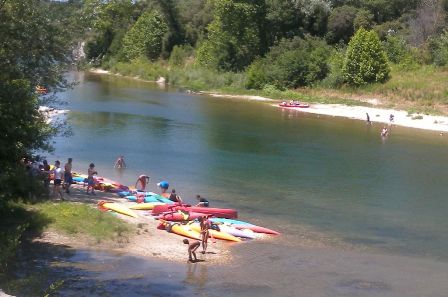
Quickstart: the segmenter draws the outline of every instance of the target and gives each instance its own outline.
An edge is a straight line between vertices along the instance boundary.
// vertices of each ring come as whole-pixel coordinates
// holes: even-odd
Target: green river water
[[[75,133],[71,138],[56,138],[54,158],[63,160],[72,156],[76,170],[86,171],[89,163],[94,161],[99,174],[132,185],[139,174],[145,173],[151,176],[150,189],[156,191],[156,182],[166,179],[187,202],[194,202],[193,198],[197,193],[209,198],[212,206],[238,209],[240,218],[281,231],[283,235],[274,240],[245,243],[231,249],[236,259],[231,266],[217,267],[165,264],[154,261],[145,265],[136,260],[128,259],[128,267],[116,258],[101,254],[88,256],[104,260],[111,259],[115,268],[127,275],[132,275],[130,267],[138,266],[140,277],[116,287],[106,286],[105,291],[96,291],[89,286],[89,293],[73,286],[61,291],[60,295],[69,296],[77,292],[82,295],[153,296],[334,296],[448,296],[448,192],[447,181],[448,159],[448,137],[435,132],[393,127],[387,140],[380,137],[380,125],[367,125],[362,121],[313,115],[277,108],[271,103],[193,95],[135,80],[77,72],[74,76],[81,84],[60,96],[67,101],[68,121]],[[123,171],[115,171],[112,166],[117,156],[123,154],[129,167]],[[147,274],[155,266],[158,278]],[[109,273],[97,277],[117,279]]]

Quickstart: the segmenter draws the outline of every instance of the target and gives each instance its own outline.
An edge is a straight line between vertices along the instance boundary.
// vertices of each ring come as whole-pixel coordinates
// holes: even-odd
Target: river
[[[379,136],[381,127],[354,120],[321,116],[280,109],[267,102],[218,98],[188,94],[154,84],[120,77],[77,72],[73,77],[80,82],[74,89],[59,95],[67,102],[68,122],[75,133],[69,138],[56,138],[54,158],[64,160],[72,156],[75,169],[86,172],[89,162],[94,162],[99,174],[132,185],[140,173],[151,175],[150,189],[155,190],[157,181],[167,180],[187,202],[193,202],[196,193],[208,198],[213,206],[237,208],[240,218],[280,231],[283,235],[273,240],[244,243],[231,248],[236,260],[229,266],[184,265],[112,256],[94,252],[78,259],[79,251],[67,258],[84,261],[89,258],[112,265],[114,272],[96,272],[95,279],[118,280],[121,273],[133,280],[97,290],[94,285],[76,292],[93,296],[113,295],[118,296],[193,296],[448,296],[448,198],[447,178],[448,160],[448,138],[436,132],[394,127],[386,140]],[[123,171],[113,170],[113,164],[118,155],[124,155],[128,168]],[[64,296],[74,295],[73,286],[67,285],[58,293]],[[153,277],[150,267],[155,267],[158,277]],[[135,273],[129,271],[135,266]]]

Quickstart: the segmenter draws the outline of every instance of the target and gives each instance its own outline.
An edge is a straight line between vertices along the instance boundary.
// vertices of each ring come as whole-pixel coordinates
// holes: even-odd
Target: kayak
[[[146,196],[142,198],[145,203],[157,202],[161,202],[164,204],[172,204],[174,203],[170,200],[162,197],[152,196]],[[125,198],[130,201],[135,202],[139,201],[138,200],[138,198],[136,196],[132,195],[130,196],[126,196]]]
[[[232,235],[238,237],[253,239],[256,238],[254,231],[247,229],[240,230],[232,226],[222,224],[218,225],[218,226],[220,230],[221,231]]]
[[[201,236],[199,232],[196,231],[191,229],[189,225],[171,224],[171,232],[182,236],[191,238],[199,240],[201,240]]]
[[[209,229],[209,233],[210,237],[212,237],[218,239],[226,240],[235,242],[239,242],[242,240],[232,235],[225,232],[219,231],[213,229]],[[194,224],[190,224],[191,229],[195,231],[200,232],[201,230],[200,225],[196,223]]]
[[[291,103],[283,102],[279,104],[280,107],[291,108],[306,108],[310,107],[310,105],[305,103]]]
[[[177,204],[173,205],[160,205],[153,208],[152,213],[153,215],[157,215],[165,212],[181,210],[191,211],[205,214],[206,215],[227,218],[237,218],[237,211],[233,209],[216,208],[204,207],[197,207],[185,205],[181,206]]]
[[[128,208],[135,210],[151,210],[157,205],[161,205],[165,203],[159,202],[150,202],[148,203],[141,203],[133,205],[130,207]]]
[[[253,231],[254,232],[259,233],[263,233],[275,235],[279,235],[280,233],[276,231],[266,228],[259,226],[246,222],[237,220],[221,218],[209,218],[210,221],[214,223],[220,223],[231,224],[232,227],[242,230],[243,229],[248,229]]]
[[[188,221],[197,219],[206,215],[202,213],[182,211],[177,211],[179,212],[167,213],[161,214],[158,218],[163,220],[170,221]]]
[[[126,206],[115,203],[107,202],[103,201],[99,201],[98,203],[99,207],[103,209],[110,210],[126,215],[136,218],[138,217],[133,211],[126,207]]]
[[[279,235],[280,233],[276,231],[266,228],[254,225],[241,225],[233,224],[232,226],[235,228],[242,230],[245,229],[251,230],[254,232],[259,233],[263,233],[273,235]]]

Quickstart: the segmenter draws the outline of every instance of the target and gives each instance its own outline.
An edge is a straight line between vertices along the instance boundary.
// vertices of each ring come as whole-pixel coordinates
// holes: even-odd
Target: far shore
[[[372,123],[380,123],[390,125],[421,129],[442,132],[448,132],[448,116],[438,116],[415,113],[408,113],[407,111],[375,107],[357,106],[351,106],[340,104],[310,104],[310,108],[282,108],[283,110],[294,110],[299,112],[310,113],[321,115],[340,117],[366,121],[368,113]],[[285,100],[274,99],[260,96],[248,95],[236,95],[224,94],[216,92],[202,91],[196,94],[207,95],[213,97],[222,98],[248,100],[266,102],[270,101],[275,102],[280,102]],[[148,82],[158,82],[145,80],[136,77],[124,76],[119,74],[115,74],[103,69],[92,69],[88,71],[97,74],[104,74],[121,76]],[[391,122],[389,117],[392,113],[395,119]],[[272,104],[272,106],[280,108],[277,104]]]

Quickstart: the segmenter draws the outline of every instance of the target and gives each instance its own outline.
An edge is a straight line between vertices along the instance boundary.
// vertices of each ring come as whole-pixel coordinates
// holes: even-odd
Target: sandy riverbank
[[[125,253],[142,257],[155,257],[176,262],[186,262],[188,258],[187,247],[181,242],[184,238],[175,234],[162,230],[157,229],[158,221],[153,218],[147,211],[136,211],[139,217],[135,218],[113,212],[117,217],[135,226],[136,233],[120,238],[114,242],[97,243],[88,238],[72,237],[53,230],[47,230],[39,237],[34,240],[38,242],[45,242],[55,244],[66,245],[74,248],[83,249],[92,248]],[[86,195],[82,186],[77,185],[73,185],[70,195],[65,194],[64,199],[71,202],[89,204],[96,209],[98,201],[103,200],[118,203],[129,206],[135,204],[117,196],[116,194],[96,191],[97,196]],[[236,243],[223,242],[224,241],[209,242],[206,254],[197,253],[199,259],[204,260],[203,264],[217,264],[226,263],[231,260],[231,254],[229,248]]]

